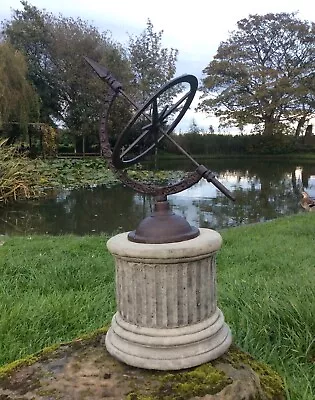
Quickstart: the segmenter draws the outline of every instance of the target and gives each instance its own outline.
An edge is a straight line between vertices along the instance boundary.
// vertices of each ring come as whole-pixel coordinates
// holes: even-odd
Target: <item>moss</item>
[[[41,357],[48,355],[49,355],[60,347],[60,344],[53,344],[53,345],[46,347],[42,350],[39,352],[35,354],[37,354]]]
[[[203,396],[207,394],[214,394],[222,390],[227,384],[231,383],[231,381],[225,374],[214,367],[211,363],[207,363],[190,370],[171,373],[160,373],[156,375],[156,382],[153,382],[151,389],[147,389],[146,393],[142,389],[141,392],[133,391],[129,393],[126,399],[129,400],[184,400],[189,399],[193,396]]]
[[[108,330],[108,326],[107,326],[100,328],[90,333],[84,334],[77,338],[65,344],[72,344],[80,342],[84,342],[86,344],[97,339],[101,334],[105,334]]]
[[[282,399],[284,391],[284,385],[282,379],[272,368],[265,364],[261,362],[256,360],[249,354],[239,350],[233,345],[228,354],[228,356],[231,362],[235,367],[239,367],[243,364],[250,366],[252,370],[256,372],[260,379],[261,386],[266,396],[270,399]]]
[[[162,383],[160,390],[161,394],[165,389],[170,388],[171,393],[174,393],[175,396],[170,397],[170,399],[178,399],[176,398],[185,399],[192,396],[203,396],[206,394],[213,394],[218,392],[231,382],[225,374],[217,369],[209,363],[207,363],[188,371],[171,374],[167,374],[166,376],[159,378]]]
[[[133,392],[127,395],[126,400],[153,400],[155,399],[151,397],[153,396],[148,396],[136,394],[137,393]]]
[[[23,366],[28,366],[33,364],[39,360],[39,357],[35,355],[31,355],[29,356],[19,360],[14,361],[1,367],[0,368],[0,378],[4,377],[10,374],[15,370]]]
[[[61,344],[55,344],[47,347],[38,352],[18,360],[16,360],[12,362],[1,367],[0,368],[0,378],[2,378],[11,374],[15,370],[25,366],[29,366],[32,365],[41,359],[42,359],[46,356],[49,355],[59,348]]]
[[[62,345],[60,344],[55,344],[45,348],[40,351],[21,359],[12,362],[1,367],[0,368],[0,378],[2,378],[11,374],[15,370],[25,366],[29,366],[34,364],[41,359],[45,358],[46,356],[50,355]]]
[[[187,400],[193,397],[202,397],[208,394],[212,395],[219,392],[232,382],[231,378],[227,377],[223,372],[215,367],[217,361],[229,363],[237,369],[241,368],[245,364],[254,370],[259,376],[262,389],[267,397],[272,400],[284,398],[284,393],[283,382],[279,375],[275,372],[267,365],[253,359],[250,355],[239,350],[233,345],[229,352],[219,359],[211,363],[207,363],[189,370],[171,373],[162,372],[155,375],[150,386],[145,389],[142,388],[138,390],[133,389],[126,398],[126,400]]]
[[[0,367],[0,378],[3,378],[11,374],[16,370],[22,367],[32,365],[50,355],[57,350],[62,346],[69,346],[74,347],[78,344],[87,344],[95,340],[102,334],[106,333],[108,329],[107,326],[96,330],[88,334],[85,334],[76,339],[72,341],[55,344],[46,347],[40,351],[18,360],[16,360],[10,363]]]

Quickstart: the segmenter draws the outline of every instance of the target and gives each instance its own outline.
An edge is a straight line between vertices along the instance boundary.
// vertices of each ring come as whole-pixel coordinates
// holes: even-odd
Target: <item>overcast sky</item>
[[[194,74],[201,79],[202,71],[212,59],[221,41],[227,39],[229,33],[236,28],[236,22],[250,14],[265,14],[269,12],[298,12],[298,17],[315,22],[315,6],[312,0],[265,0],[261,1],[245,0],[234,0],[216,1],[196,0],[192,1],[160,0],[151,1],[139,0],[113,0],[109,1],[85,0],[28,0],[31,4],[56,14],[60,13],[66,16],[79,17],[92,23],[101,31],[110,30],[114,38],[122,43],[128,41],[128,34],[138,34],[145,29],[148,17],[152,21],[155,31],[164,30],[163,46],[177,48],[179,51],[177,69],[177,76],[186,73]],[[16,0],[0,0],[0,20],[8,19],[11,14],[11,9],[22,8],[20,2]],[[194,117],[198,124],[206,128],[211,124],[217,125],[216,120],[190,110],[186,119],[186,124],[190,123]]]

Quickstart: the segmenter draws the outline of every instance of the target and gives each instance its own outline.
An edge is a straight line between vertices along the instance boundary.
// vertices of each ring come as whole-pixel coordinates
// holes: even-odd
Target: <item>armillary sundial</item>
[[[161,243],[178,242],[199,236],[199,230],[189,225],[185,219],[173,213],[167,200],[167,195],[178,193],[194,185],[202,178],[213,184],[226,196],[232,200],[236,200],[231,192],[220,182],[216,178],[213,172],[206,167],[200,164],[179,145],[173,138],[171,134],[182,119],[192,102],[198,87],[198,81],[195,76],[187,74],[176,78],[167,83],[142,105],[136,104],[124,91],[121,83],[104,67],[85,56],[85,59],[101,79],[109,85],[110,89],[101,118],[100,138],[102,153],[111,168],[123,183],[138,192],[154,196],[156,201],[154,213],[142,221],[136,230],[129,233],[128,237],[130,241],[145,243]],[[138,182],[130,178],[127,173],[127,168],[141,161],[155,150],[163,140],[168,140],[195,165],[196,169],[178,182],[164,186]],[[136,111],[117,139],[114,148],[111,149],[107,128],[108,124],[108,117],[115,100],[118,96],[122,96],[133,106]],[[176,97],[175,103],[166,105],[162,100],[175,88],[185,86],[184,93]]]

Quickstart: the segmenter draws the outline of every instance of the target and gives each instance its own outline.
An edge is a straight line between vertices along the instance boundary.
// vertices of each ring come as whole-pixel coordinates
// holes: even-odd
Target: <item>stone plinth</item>
[[[187,368],[198,365],[217,358],[227,350],[231,343],[231,333],[225,322],[221,311],[217,308],[216,293],[216,263],[215,256],[222,243],[221,237],[217,232],[207,229],[200,229],[200,236],[184,242],[161,244],[146,244],[130,242],[127,238],[127,233],[116,235],[107,242],[108,249],[115,256],[116,272],[116,284],[117,312],[113,318],[111,327],[106,336],[106,345],[108,352],[121,361],[133,366],[150,369],[171,370]]]

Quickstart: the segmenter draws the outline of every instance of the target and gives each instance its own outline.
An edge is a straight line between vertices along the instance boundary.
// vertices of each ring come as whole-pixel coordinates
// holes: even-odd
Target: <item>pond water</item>
[[[212,185],[203,180],[191,188],[183,192],[168,197],[173,209],[177,214],[184,216],[193,226],[218,229],[269,220],[281,216],[304,212],[299,203],[302,190],[306,190],[311,196],[315,198],[315,163],[267,160],[222,159],[220,160],[209,160],[205,162],[215,173],[219,180],[231,190],[237,198],[235,203],[226,198]],[[0,209],[0,234],[59,234],[70,233],[82,235],[105,232],[109,234],[135,229],[140,220],[149,214],[153,206],[152,198],[136,193],[120,185],[109,189],[101,186],[87,188],[50,192],[44,199],[19,202]],[[189,169],[188,165],[173,161],[171,165],[163,164],[164,169]]]

